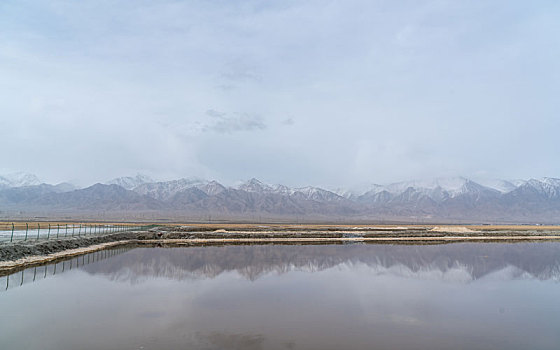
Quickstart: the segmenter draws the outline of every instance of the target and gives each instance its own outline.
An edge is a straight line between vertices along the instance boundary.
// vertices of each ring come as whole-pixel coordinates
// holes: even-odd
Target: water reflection
[[[352,244],[348,245],[274,245],[168,248],[137,248],[89,263],[66,265],[65,273],[56,275],[39,281],[39,274],[49,275],[54,266],[37,269],[36,283],[28,283],[0,294],[0,336],[3,349],[375,349],[557,349],[560,342],[560,285],[559,281],[560,243],[532,243],[514,244],[463,243],[433,246]]]
[[[20,271],[8,274],[4,276],[0,276],[0,286],[4,286],[4,290],[21,286],[26,283],[30,283],[42,280],[48,277],[53,276],[78,268],[113,257],[116,255],[121,254],[131,249],[131,247],[124,247],[122,248],[108,249],[74,257],[69,259],[66,259],[52,263],[20,270]]]
[[[145,278],[160,277],[174,279],[213,278],[227,272],[234,271],[249,280],[253,281],[271,272],[280,274],[295,270],[310,272],[320,271],[340,265],[367,265],[372,273],[383,273],[427,279],[451,280],[459,282],[466,282],[482,278],[490,274],[495,274],[494,278],[528,278],[560,281],[560,243],[529,243],[499,244],[458,243],[443,245],[397,245],[375,244],[325,245],[247,245],[212,247],[166,248],[138,248],[121,257],[115,257],[110,263],[88,266],[83,269],[89,273],[104,275],[114,280],[136,282]]]

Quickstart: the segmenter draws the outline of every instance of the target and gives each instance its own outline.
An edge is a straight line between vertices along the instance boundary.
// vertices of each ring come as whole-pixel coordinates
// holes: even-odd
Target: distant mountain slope
[[[560,223],[560,179],[550,178],[496,182],[486,186],[466,178],[456,178],[403,182],[386,185],[374,185],[367,191],[360,194],[351,191],[340,189],[335,192],[316,187],[293,188],[283,185],[272,185],[253,179],[234,187],[225,186],[216,181],[208,181],[196,179],[183,179],[160,182],[147,182],[147,177],[115,179],[118,184],[105,185],[98,184],[82,189],[74,189],[68,184],[51,185],[45,184],[29,186],[0,188],[0,210],[40,210],[44,212],[51,210],[81,211],[86,210],[116,210],[122,212],[153,211],[187,217],[191,215],[220,217],[253,218],[257,215],[291,218],[319,217],[323,220],[354,219],[367,220],[372,219],[381,220],[386,219],[416,222],[439,221],[550,223]]]
[[[180,180],[175,180],[163,182],[158,182],[144,183],[140,184],[133,189],[137,194],[145,195],[158,200],[165,201],[170,199],[176,195],[176,194],[193,187],[199,185],[203,184],[203,182],[196,180],[182,179],[178,179]]]
[[[31,186],[39,185],[42,183],[37,176],[27,173],[19,172],[8,174],[0,175],[0,188],[16,187]]]
[[[122,177],[116,178],[106,183],[109,184],[115,184],[120,186],[128,190],[130,190],[142,184],[154,182],[154,180],[145,175],[139,174],[135,175],[137,176],[132,177],[128,176],[129,177]]]
[[[162,203],[149,197],[140,195],[132,191],[127,190],[117,185],[110,185],[96,184],[87,188],[64,192],[56,191],[55,186],[45,185],[15,188],[0,191],[0,205],[5,208],[16,207],[20,208],[63,209],[86,210],[109,210],[113,209],[126,210],[165,209],[165,205]]]

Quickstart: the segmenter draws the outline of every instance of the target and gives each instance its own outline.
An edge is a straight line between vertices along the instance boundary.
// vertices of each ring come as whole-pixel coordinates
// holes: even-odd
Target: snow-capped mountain
[[[560,198],[560,179],[546,177],[539,180],[533,179],[528,180],[528,181],[520,186],[518,187],[525,186],[529,186],[536,190],[537,192],[541,193],[549,198]]]
[[[0,175],[0,187],[18,187],[39,185],[42,183],[37,176],[27,173],[21,172],[9,173],[11,174]]]
[[[133,191],[139,194],[148,196],[155,199],[164,201],[168,200],[178,193],[192,187],[200,186],[207,184],[203,181],[198,179],[179,179],[175,180],[160,182],[155,182],[143,183],[138,185],[133,188]]]
[[[341,219],[351,221],[355,219],[364,220],[388,219],[403,221],[417,220],[488,222],[529,222],[560,223],[560,179],[550,178],[511,181],[499,180],[480,182],[461,177],[402,182],[385,185],[371,185],[368,191],[360,192],[341,189],[333,191],[311,186],[293,188],[280,184],[274,185],[264,183],[255,178],[233,187],[226,186],[218,182],[198,179],[183,179],[151,183],[149,178],[141,176],[114,179],[111,185],[98,184],[84,189],[76,189],[66,184],[60,184],[56,186],[44,184],[19,187],[7,187],[16,184],[38,183],[37,177],[27,176],[1,180],[4,187],[0,189],[0,210],[38,210],[43,213],[53,210],[105,210],[117,208],[121,210],[146,210],[179,213],[217,218],[223,216],[250,219],[256,214],[290,218],[318,217],[324,220]]]
[[[450,178],[438,178],[427,180],[418,180],[394,183],[384,186],[376,185],[369,191],[375,193],[386,191],[392,194],[401,194],[411,188],[430,197],[440,197],[440,193],[447,193],[449,197],[453,197],[475,190],[480,190],[482,186],[470,180],[463,177],[454,177]]]
[[[453,178],[439,178],[430,180],[402,182],[390,184],[385,186],[377,185],[356,199],[362,202],[379,203],[388,203],[392,202],[405,203],[428,202],[441,203],[453,198],[464,197],[490,197],[499,195],[499,191],[479,184],[463,177],[457,177]]]
[[[489,179],[479,180],[478,183],[484,186],[498,191],[502,193],[507,193],[512,191],[520,185],[526,181],[520,180],[513,180]]]
[[[306,187],[296,188],[292,190],[291,196],[304,196],[302,197],[308,200],[321,201],[329,202],[327,201],[336,201],[345,199],[345,198],[333,192],[316,187],[308,186]]]
[[[552,178],[548,178],[524,180],[488,180],[477,182],[461,177],[453,178],[439,178],[431,180],[413,181],[394,183],[385,186],[379,185],[375,185],[368,191],[360,196],[361,199],[374,198],[388,198],[397,196],[401,196],[406,193],[418,195],[423,195],[436,201],[441,201],[452,198],[468,195],[474,195],[497,196],[510,193],[521,190],[530,191],[536,194],[545,196],[549,198],[555,198],[560,196],[560,179]]]
[[[196,185],[195,187],[205,193],[206,195],[210,196],[214,196],[226,191],[226,187],[216,181],[210,181],[208,182],[202,182]]]
[[[254,178],[238,186],[237,189],[242,191],[256,193],[267,194],[275,194],[293,197],[298,197],[302,199],[318,201],[328,201],[345,199],[343,197],[335,193],[321,188],[310,186],[295,188],[291,188],[282,184],[272,185],[266,184]]]
[[[238,186],[237,189],[241,190],[242,191],[260,193],[270,193],[275,192],[273,187],[271,185],[265,184],[257,179],[253,178],[248,181]]]
[[[106,184],[115,184],[120,186],[128,190],[131,190],[140,185],[147,183],[152,183],[155,181],[146,175],[138,174],[136,176],[132,177],[129,176],[116,178],[107,182]]]

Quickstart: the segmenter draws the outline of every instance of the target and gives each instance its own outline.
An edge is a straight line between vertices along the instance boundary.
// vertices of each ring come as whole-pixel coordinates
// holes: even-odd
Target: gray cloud
[[[284,119],[282,122],[283,125],[294,125],[295,123],[294,119],[292,118],[286,118],[288,119]]]
[[[234,114],[233,116],[229,116],[225,113],[219,112],[213,109],[206,111],[206,115],[210,117],[211,121],[203,125],[203,131],[213,131],[221,133],[229,133],[241,131],[263,130],[267,128],[263,118],[257,115],[241,114]]]
[[[488,2],[427,0],[408,2],[357,0],[252,1],[240,6],[238,2],[204,2],[161,0],[146,2],[80,0],[2,2],[0,28],[0,147],[4,171],[28,171],[49,182],[80,178],[86,183],[140,172],[159,178],[190,176],[211,177],[226,182],[254,176],[268,181],[296,185],[313,184],[338,187],[360,182],[379,183],[421,177],[455,175],[518,178],[560,176],[558,98],[560,94],[560,4],[548,1],[499,0]]]
[[[257,73],[257,70],[255,66],[249,64],[243,60],[239,59],[240,60],[231,61],[226,64],[221,74],[221,78],[233,82],[242,82],[247,81],[258,82],[262,80],[261,75]]]

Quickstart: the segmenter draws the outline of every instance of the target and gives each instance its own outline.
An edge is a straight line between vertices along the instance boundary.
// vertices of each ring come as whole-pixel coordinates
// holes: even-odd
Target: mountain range
[[[183,179],[157,182],[146,176],[123,177],[81,188],[65,183],[54,185],[42,183],[35,175],[19,173],[0,177],[0,215],[6,218],[14,215],[23,216],[43,215],[48,216],[60,214],[75,217],[103,212],[104,217],[124,218],[153,218],[207,220],[236,220],[253,221],[257,220],[358,222],[365,221],[395,221],[417,223],[442,222],[511,223],[560,223],[560,179],[550,178],[508,181],[500,180],[477,182],[462,177],[433,179],[428,181],[412,181],[370,186],[366,191],[359,192],[342,189],[333,191],[311,186],[294,188],[283,185],[272,185],[253,179],[236,186],[226,186],[218,182],[199,179]]]

